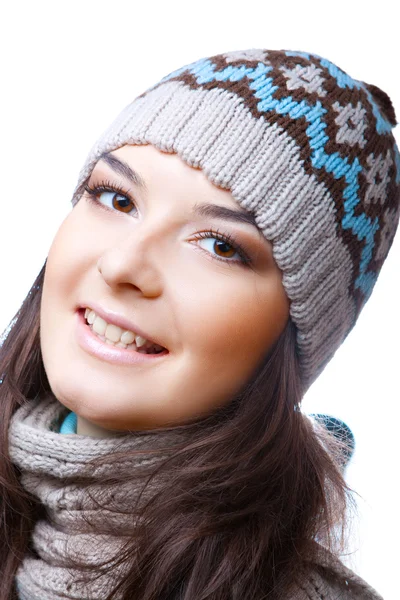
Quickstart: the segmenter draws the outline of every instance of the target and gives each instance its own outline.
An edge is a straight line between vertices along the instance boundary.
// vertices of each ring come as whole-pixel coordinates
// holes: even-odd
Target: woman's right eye
[[[88,196],[88,200],[108,210],[126,213],[126,214],[130,214],[133,210],[137,210],[135,205],[129,197],[127,193],[122,190],[118,190],[111,186],[102,184],[97,186],[92,187],[88,185],[85,186],[85,190]]]

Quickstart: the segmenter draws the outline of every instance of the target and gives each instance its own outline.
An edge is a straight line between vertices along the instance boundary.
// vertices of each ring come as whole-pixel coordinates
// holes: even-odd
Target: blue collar
[[[70,412],[65,418],[61,425],[59,432],[59,433],[64,434],[76,434],[77,432],[77,416],[74,412]]]

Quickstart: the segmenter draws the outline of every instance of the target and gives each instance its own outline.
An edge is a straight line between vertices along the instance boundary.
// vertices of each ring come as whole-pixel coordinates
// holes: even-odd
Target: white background
[[[82,1],[78,2],[3,2],[0,17],[1,86],[0,103],[1,202],[0,231],[1,297],[0,332],[7,326],[41,267],[58,226],[70,210],[70,198],[85,157],[95,139],[127,103],[170,71],[205,56],[236,49],[263,48],[311,51],[330,59],[355,78],[380,86],[390,95],[400,120],[400,79],[397,19],[393,17],[393,2],[276,2],[173,2]],[[399,522],[398,517],[398,446],[400,421],[398,376],[399,348],[400,237],[399,233],[370,300],[350,336],[304,399],[304,410],[330,413],[345,420],[355,433],[357,449],[347,473],[348,482],[358,493],[359,515],[353,524],[350,565],[388,600],[398,599]],[[398,141],[400,126],[394,131]]]

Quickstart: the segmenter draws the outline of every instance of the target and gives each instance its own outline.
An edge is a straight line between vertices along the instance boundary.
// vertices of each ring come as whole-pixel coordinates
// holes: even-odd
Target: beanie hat
[[[127,144],[152,144],[161,151],[178,154],[188,165],[200,168],[213,184],[230,191],[241,207],[253,215],[259,228],[272,245],[273,256],[282,273],[283,286],[290,301],[290,316],[297,329],[297,351],[304,392],[321,372],[351,330],[370,295],[392,243],[399,220],[400,204],[400,154],[391,130],[396,124],[395,112],[387,94],[376,86],[355,79],[319,55],[304,52],[251,49],[229,52],[202,59],[178,69],[144,92],[128,105],[94,145],[80,174],[72,202],[74,206],[81,196],[88,177],[101,155]]]

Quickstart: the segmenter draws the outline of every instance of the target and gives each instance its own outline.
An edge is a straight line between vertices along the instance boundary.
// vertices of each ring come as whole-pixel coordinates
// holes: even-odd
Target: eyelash
[[[240,256],[240,260],[235,260],[225,259],[216,255],[212,255],[212,257],[225,263],[232,263],[241,264],[245,266],[249,265],[251,261],[249,257],[245,252],[241,246],[236,242],[232,234],[228,233],[220,233],[219,230],[208,230],[206,231],[198,232],[195,237],[195,239],[207,239],[214,238],[227,244],[233,248],[238,254]]]
[[[251,266],[251,260],[240,244],[237,243],[234,237],[231,233],[222,233],[217,229],[198,232],[194,239],[207,239],[214,238],[219,241],[226,243],[234,249],[240,257],[240,260],[232,260],[220,257],[212,253],[211,257],[226,264],[231,263],[247,266]],[[84,188],[88,196],[88,200],[96,206],[110,212],[118,212],[99,202],[97,196],[103,193],[114,193],[125,197],[134,204],[129,192],[114,182],[106,181],[102,181],[97,185],[91,186],[87,183]]]
[[[129,192],[125,189],[121,187],[116,183],[105,180],[96,185],[91,186],[87,183],[84,188],[88,195],[90,201],[101,208],[114,212],[113,210],[100,203],[97,199],[98,195],[106,192],[113,193],[124,196],[134,204]]]

